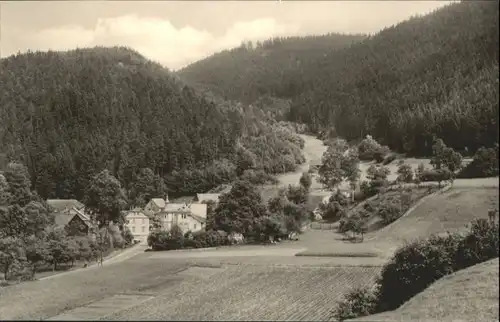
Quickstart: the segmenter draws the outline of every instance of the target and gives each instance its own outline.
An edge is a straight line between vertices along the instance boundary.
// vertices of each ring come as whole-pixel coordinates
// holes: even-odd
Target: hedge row
[[[434,236],[428,239],[414,242],[399,249],[389,263],[385,265],[375,287],[363,289],[358,289],[346,295],[338,304],[333,313],[334,318],[341,321],[348,319],[374,314],[395,309],[425,289],[431,284],[444,276],[460,270],[498,257],[499,249],[499,226],[498,221],[494,220],[479,219],[472,222],[470,230],[466,235],[456,233],[443,236]]]

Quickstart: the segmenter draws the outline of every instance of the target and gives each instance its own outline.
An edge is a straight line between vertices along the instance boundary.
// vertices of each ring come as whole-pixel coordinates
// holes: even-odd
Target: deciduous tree
[[[249,183],[244,181],[237,181],[229,192],[221,196],[219,203],[215,211],[215,219],[214,221],[216,229],[225,231],[229,233],[233,232],[245,234],[249,233],[251,231],[254,220],[266,214],[266,208],[259,193],[256,188]]]

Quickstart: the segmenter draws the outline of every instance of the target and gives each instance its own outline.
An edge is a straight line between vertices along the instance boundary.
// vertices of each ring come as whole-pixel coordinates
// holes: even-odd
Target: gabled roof
[[[71,218],[68,222],[68,223],[76,216],[80,218],[84,223],[87,227],[92,228],[96,226],[91,222],[91,221],[89,217],[82,212],[75,208],[72,209],[76,212],[71,217]]]
[[[199,193],[198,192],[197,197],[198,202],[209,201],[211,201],[218,202],[221,195],[220,193]]]
[[[149,218],[150,217],[146,215],[145,212],[140,209],[135,209],[133,210],[123,211],[124,216],[126,217],[133,214],[139,214],[145,217]]]
[[[151,201],[152,202],[160,208],[164,208],[166,204],[165,200],[162,198],[152,198]]]
[[[62,227],[66,226],[73,217],[74,215],[69,213],[69,211],[57,211],[54,213],[54,217],[55,225],[58,227]]]
[[[206,222],[206,218],[204,218],[200,216],[199,216],[191,213],[187,215],[191,216],[194,219],[201,223],[205,223]]]
[[[190,207],[189,205],[184,203],[185,204],[167,204],[166,207],[160,212],[176,212],[189,213],[190,211]]]
[[[84,207],[82,203],[75,199],[47,199],[47,204],[56,211],[62,211],[66,209],[70,209],[74,207],[78,209],[80,209]]]

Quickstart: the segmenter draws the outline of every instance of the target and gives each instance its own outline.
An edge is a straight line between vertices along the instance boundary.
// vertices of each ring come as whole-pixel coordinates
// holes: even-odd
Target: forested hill
[[[203,192],[218,184],[231,180],[248,168],[261,169],[274,173],[289,170],[304,159],[300,152],[300,139],[290,130],[249,109],[216,103],[196,93],[163,67],[146,59],[136,52],[122,47],[107,48],[98,47],[64,52],[31,52],[0,59],[0,157],[9,161],[20,161],[28,167],[33,185],[37,192],[45,198],[81,198],[90,177],[107,168],[118,178],[125,189],[130,189],[141,169],[149,169],[165,179],[171,191],[184,193]]]
[[[305,72],[304,78],[311,82],[308,90],[294,100],[291,112],[292,119],[307,122],[314,130],[335,129],[337,134],[351,140],[370,134],[393,148],[413,154],[429,155],[433,135],[440,137],[451,147],[473,151],[482,145],[492,146],[498,139],[499,72],[498,68],[499,54],[499,1],[466,1],[452,4],[423,17],[416,17],[392,27],[388,28],[358,44],[330,54]]]
[[[181,78],[232,99],[252,102],[263,96],[273,96],[292,101],[288,120],[307,123],[311,130],[356,140],[369,134],[398,151],[416,155],[429,155],[434,134],[456,149],[473,152],[481,145],[492,146],[498,139],[498,1],[467,1],[446,6],[426,16],[412,18],[369,37],[332,35],[326,36],[271,40],[252,48],[245,46],[217,54],[193,64],[178,72]]]
[[[345,35],[332,33],[327,35],[299,37],[276,38],[262,42],[258,42],[254,44],[243,44],[239,47],[217,53],[205,59],[196,62],[176,72],[181,78],[189,83],[200,87],[226,99],[237,100],[246,103],[252,103],[262,96],[273,96],[283,98],[288,98],[307,85],[302,79],[303,73],[308,73],[309,65],[331,52],[348,46],[365,38],[365,35]]]

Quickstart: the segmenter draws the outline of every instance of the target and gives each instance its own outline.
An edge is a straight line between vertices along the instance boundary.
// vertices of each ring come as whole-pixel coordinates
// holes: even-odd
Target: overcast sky
[[[28,50],[62,50],[99,45],[109,46],[118,45],[132,47],[147,57],[175,70],[220,50],[237,46],[244,40],[264,40],[274,36],[321,34],[332,32],[355,33],[373,33],[385,27],[390,26],[417,14],[425,14],[445,5],[451,1],[295,1],[284,0],[279,1],[199,1],[164,1],[160,2],[140,1],[78,1],[0,2],[1,10],[0,22],[1,26],[0,42],[1,57]]]

